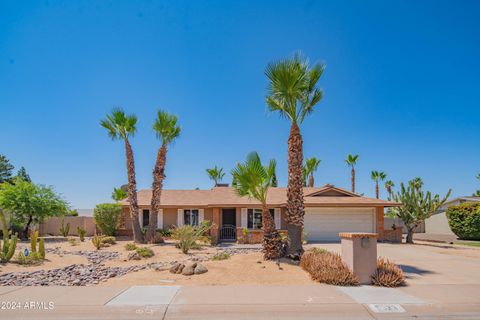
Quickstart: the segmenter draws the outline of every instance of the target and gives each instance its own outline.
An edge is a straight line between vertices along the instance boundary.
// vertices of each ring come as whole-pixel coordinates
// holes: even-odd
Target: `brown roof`
[[[162,190],[161,199],[161,207],[207,207],[250,206],[260,204],[256,200],[238,196],[232,187],[215,187],[209,190]],[[329,185],[318,188],[304,188],[304,196],[305,206],[311,207],[340,206],[386,206],[384,207],[398,206],[398,203],[365,197],[350,192],[346,190]],[[285,206],[287,201],[287,188],[270,188],[267,195],[267,203],[271,206]],[[144,189],[137,192],[138,200],[139,206],[150,206],[152,190]],[[128,200],[124,200],[120,203],[124,205],[128,205]]]

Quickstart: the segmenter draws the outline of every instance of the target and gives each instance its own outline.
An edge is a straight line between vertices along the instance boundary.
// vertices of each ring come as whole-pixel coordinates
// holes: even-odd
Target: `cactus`
[[[92,238],[92,242],[96,249],[97,250],[99,250],[101,248],[102,244],[102,237],[97,235],[96,232]]]
[[[46,239],[42,238],[41,238],[39,242],[39,254],[42,260],[43,259],[44,261],[45,257],[45,249],[44,240]]]
[[[69,233],[70,229],[70,223],[67,223],[66,226],[63,218],[62,220],[60,230],[60,232],[63,237],[67,237]]]
[[[39,233],[37,229],[36,231],[32,231],[30,235],[31,252],[37,252],[37,241]]]
[[[85,229],[79,226],[77,228],[77,233],[79,237],[81,242],[84,242],[85,241],[85,237],[86,231]]]
[[[17,239],[17,235],[13,235],[10,240],[9,238],[8,240],[8,233],[3,235],[5,236],[4,237],[2,251],[0,255],[0,260],[3,264],[4,263],[8,262],[13,256],[15,252],[16,247],[18,238]]]

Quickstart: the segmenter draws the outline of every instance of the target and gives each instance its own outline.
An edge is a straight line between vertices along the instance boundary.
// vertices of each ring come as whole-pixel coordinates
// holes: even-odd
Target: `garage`
[[[308,241],[339,241],[338,233],[343,232],[375,232],[375,208],[306,208],[305,210],[304,227]]]

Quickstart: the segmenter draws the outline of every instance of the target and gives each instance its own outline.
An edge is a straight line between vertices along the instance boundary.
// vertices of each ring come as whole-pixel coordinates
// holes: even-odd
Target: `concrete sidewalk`
[[[412,317],[434,319],[439,317],[480,319],[480,285],[420,285],[395,289],[370,287],[372,286],[350,288],[319,285],[301,286],[177,286],[89,287],[0,287],[0,319],[226,319],[320,319],[399,319]]]

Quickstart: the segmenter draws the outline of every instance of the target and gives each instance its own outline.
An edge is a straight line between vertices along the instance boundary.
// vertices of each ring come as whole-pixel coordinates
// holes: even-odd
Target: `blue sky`
[[[349,170],[343,162],[347,153],[359,153],[357,189],[367,195],[374,195],[374,184],[370,179],[370,170],[382,170],[397,184],[417,176],[424,178],[426,188],[443,194],[451,187],[454,195],[469,195],[480,186],[474,177],[480,170],[479,126],[480,50],[480,3],[476,1],[169,1],[2,1],[0,5],[0,97],[1,127],[0,153],[5,154],[16,167],[25,166],[35,182],[53,185],[75,208],[92,208],[96,203],[108,201],[113,187],[126,183],[123,143],[112,142],[98,122],[116,105],[139,116],[138,133],[132,141],[136,157],[138,187],[149,188],[158,141],[150,128],[157,109],[162,108],[179,115],[183,135],[169,150],[166,188],[207,188],[211,186],[204,169],[217,164],[228,171],[250,151],[257,150],[264,159],[277,159],[279,184],[287,185],[286,146],[290,123],[276,115],[269,113],[264,102],[267,83],[263,70],[269,62],[289,56],[300,50],[313,62],[322,61],[328,66],[319,83],[326,95],[302,126],[305,156],[316,156],[322,159],[317,175],[317,185],[328,183],[349,188]]]

